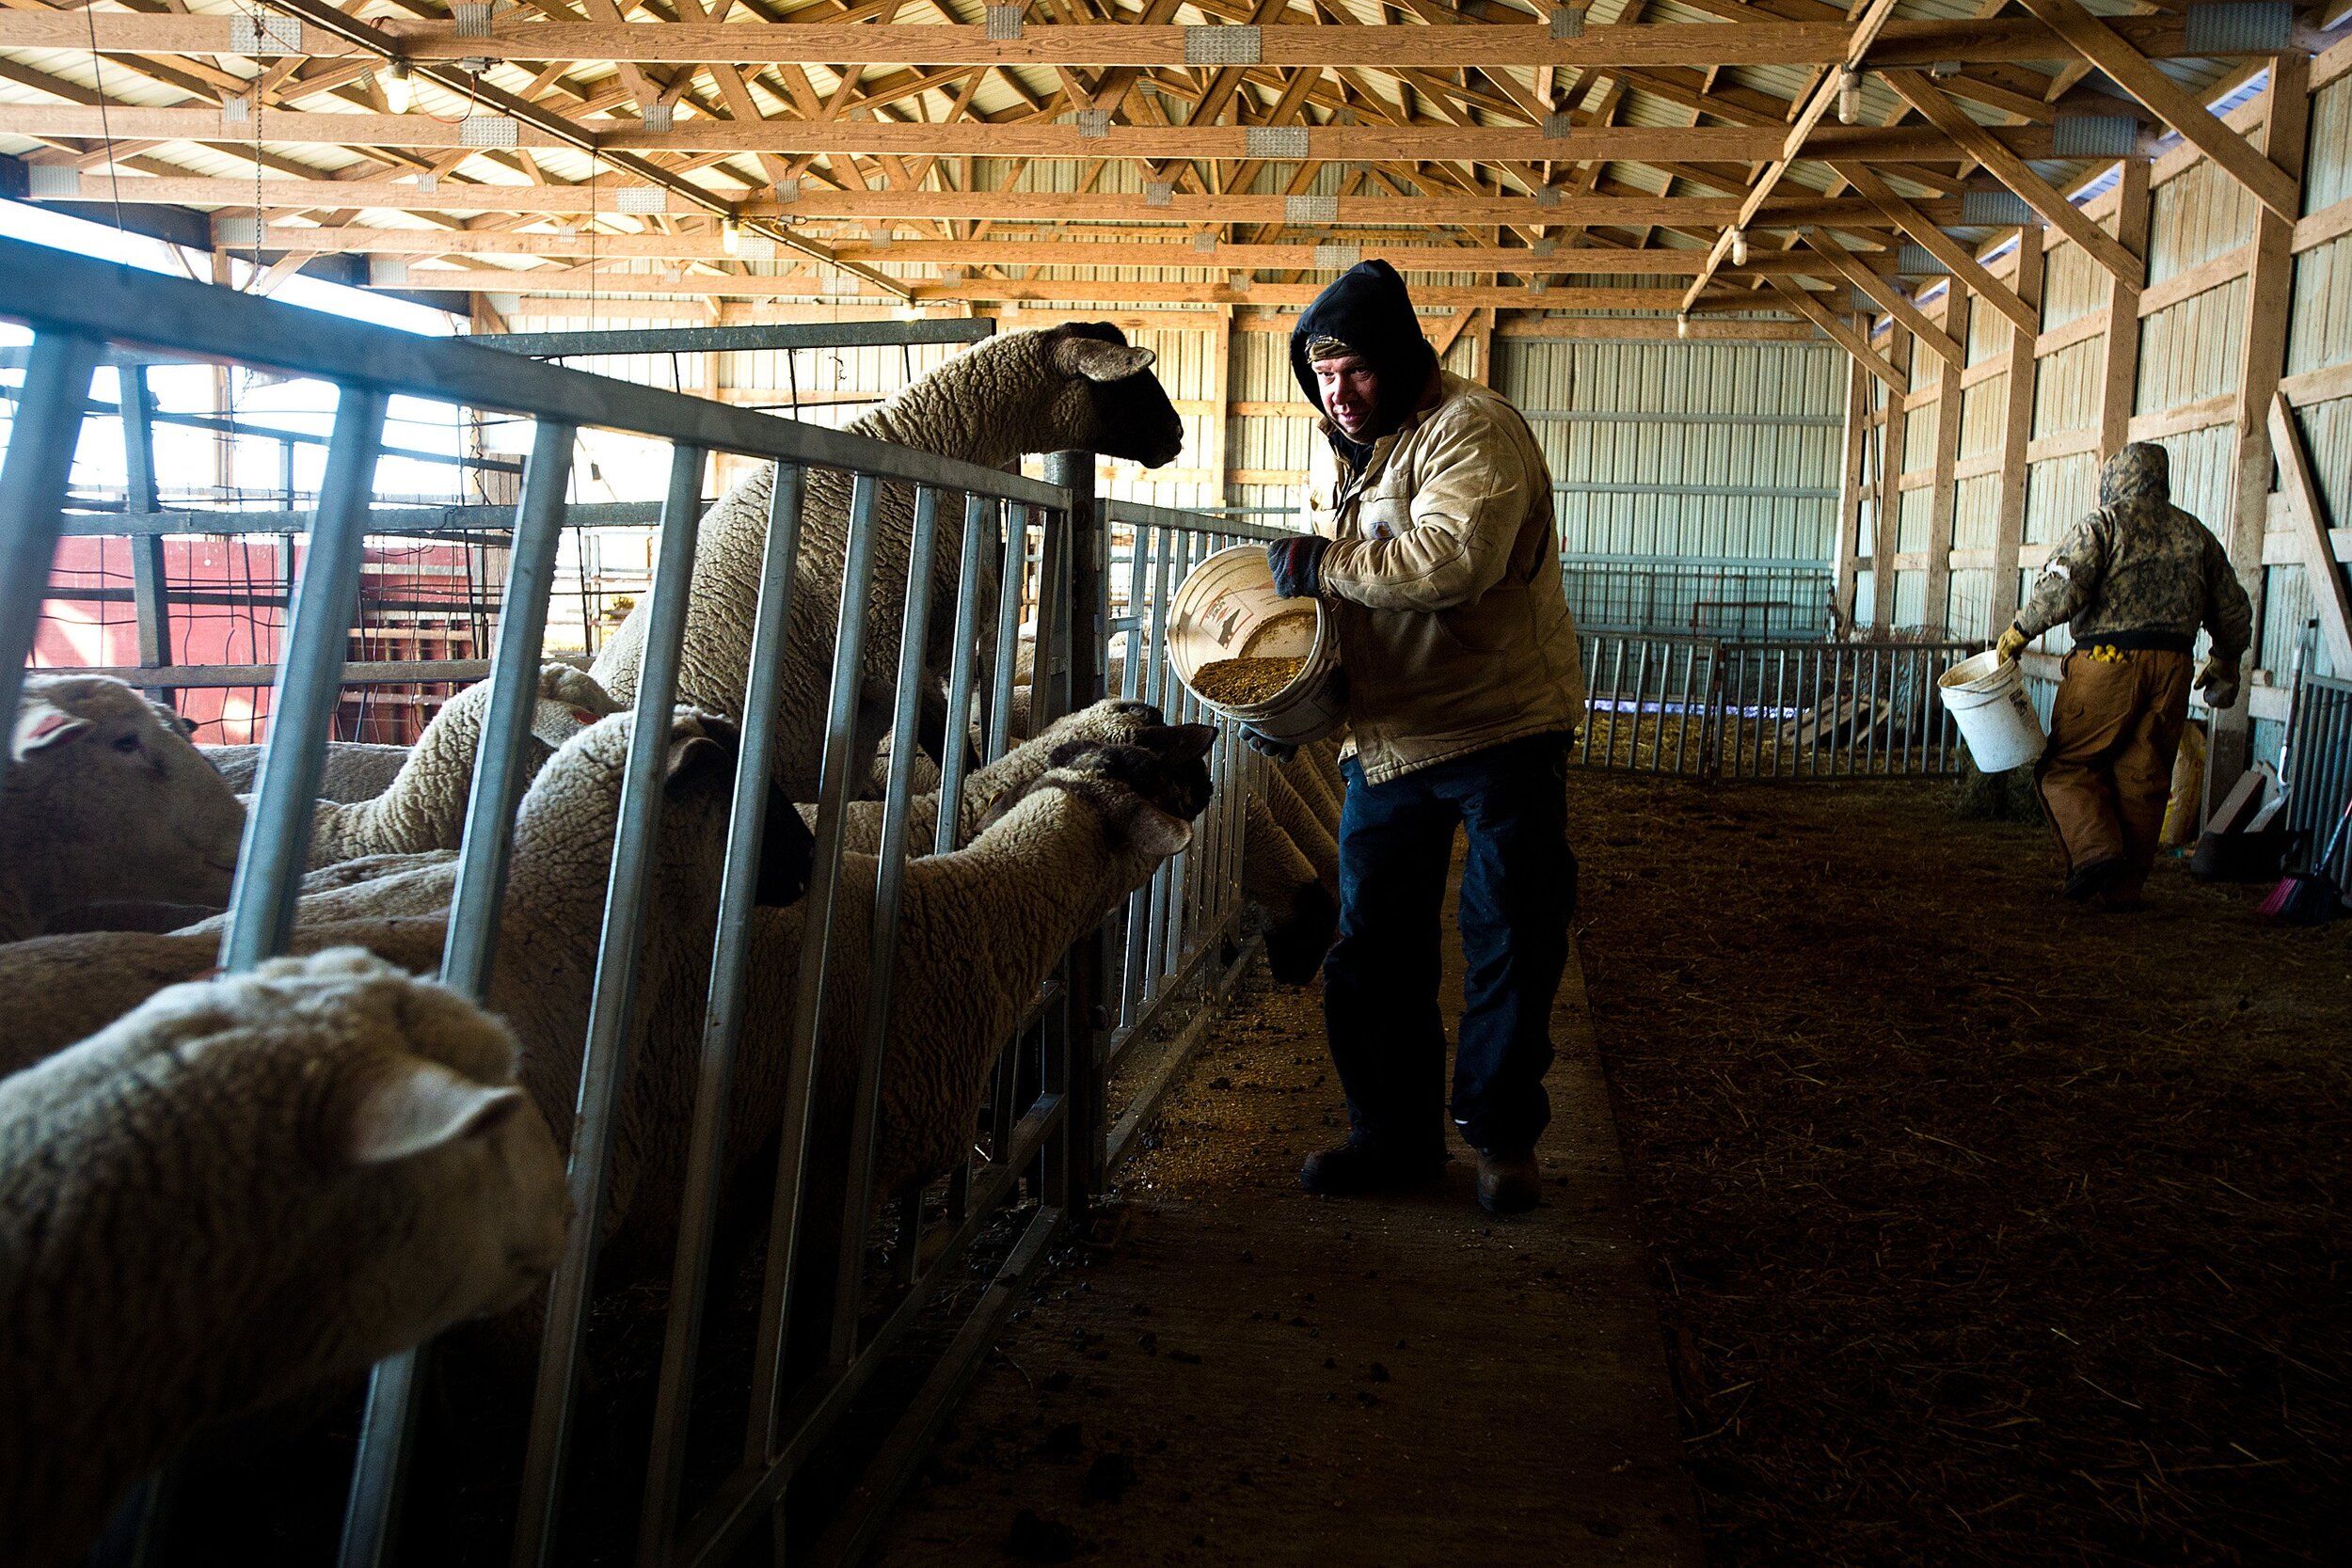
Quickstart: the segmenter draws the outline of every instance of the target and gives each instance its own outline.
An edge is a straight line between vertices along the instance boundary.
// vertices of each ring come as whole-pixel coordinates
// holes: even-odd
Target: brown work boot
[[[1507,1157],[1483,1150],[1477,1153],[1476,1193],[1481,1206],[1491,1214],[1502,1215],[1522,1212],[1536,1206],[1540,1197],[1540,1179],[1537,1162],[1532,1152]]]

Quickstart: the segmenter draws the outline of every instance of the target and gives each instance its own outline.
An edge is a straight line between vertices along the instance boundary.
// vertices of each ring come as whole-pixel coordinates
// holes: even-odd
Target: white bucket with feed
[[[1335,631],[1321,605],[1312,599],[1283,597],[1276,594],[1263,546],[1245,543],[1213,553],[1188,575],[1172,596],[1167,629],[1168,655],[1179,678],[1209,709],[1246,724],[1272,739],[1295,745],[1321,738],[1339,727],[1345,718]],[[1257,701],[1221,701],[1201,690],[1200,673],[1210,666],[1238,659],[1299,660],[1298,670],[1279,689]]]

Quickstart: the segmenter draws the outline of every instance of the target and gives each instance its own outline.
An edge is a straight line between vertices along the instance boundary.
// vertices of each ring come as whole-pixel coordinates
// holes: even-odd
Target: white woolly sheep
[[[317,799],[327,801],[355,802],[374,799],[388,789],[410,756],[409,746],[357,742],[329,742],[325,755]],[[260,744],[200,745],[198,749],[237,793],[249,796],[255,789],[264,746]]]
[[[1159,466],[1175,458],[1184,441],[1181,419],[1150,369],[1153,351],[1129,346],[1117,327],[1100,322],[1003,334],[965,351],[850,424],[857,434],[991,467],[1004,467],[1026,453],[1082,449]],[[765,467],[728,492],[705,517],[697,543],[678,691],[679,701],[739,720],[774,468]],[[777,779],[794,800],[816,798],[847,529],[850,483],[839,472],[812,468],[807,476],[778,726]],[[912,525],[912,488],[893,483],[882,492],[859,733],[867,752],[883,732],[895,684]],[[937,679],[947,667],[962,521],[961,497],[943,497],[927,647],[926,746],[936,756],[951,730]],[[601,653],[592,672],[614,696],[628,702],[634,694],[649,606],[640,603]],[[993,569],[981,585],[984,602],[993,595]]]
[[[187,739],[180,719],[109,676],[33,673],[27,676],[13,733],[0,820],[0,942],[34,936],[56,913],[71,907],[111,901],[151,901],[216,907],[227,902],[243,831],[245,811]]]
[[[95,1037],[0,1085],[0,1508],[8,1562],[47,1566],[75,1561],[126,1488],[201,1428],[343,1378],[467,1317],[511,1308],[546,1276],[560,1254],[568,1207],[562,1163],[547,1129],[516,1084],[514,1037],[465,1000],[352,949],[268,963],[248,974],[167,989]]]
[[[358,857],[456,848],[461,839],[483,725],[486,718],[493,683],[485,680],[467,688],[446,701],[425,728],[389,787],[373,799],[351,803],[321,800],[314,810],[308,864],[314,869]],[[531,763],[535,767],[571,736],[621,706],[589,675],[565,664],[548,664],[540,672],[532,727]]]

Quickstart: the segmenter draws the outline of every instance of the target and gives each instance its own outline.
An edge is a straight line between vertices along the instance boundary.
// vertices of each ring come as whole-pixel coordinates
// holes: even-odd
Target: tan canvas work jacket
[[[1507,401],[1485,387],[1441,372],[1436,400],[1375,445],[1363,473],[1355,473],[1326,439],[1317,443],[1307,484],[1308,518],[1313,530],[1335,541],[1320,564],[1321,594],[1332,611],[1348,680],[1352,747],[1371,784],[1528,735],[1574,730],[1584,718],[1584,689],[1577,633],[1562,590],[1549,470],[1527,421]]]

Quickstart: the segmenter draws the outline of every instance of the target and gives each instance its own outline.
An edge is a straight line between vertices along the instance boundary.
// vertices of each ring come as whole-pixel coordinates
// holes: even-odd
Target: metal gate
[[[895,1268],[877,1307],[865,1289],[880,1080],[905,859],[951,846],[958,812],[942,811],[932,845],[907,842],[923,645],[943,505],[963,508],[949,711],[967,712],[985,683],[991,760],[1007,749],[1015,635],[1028,626],[1040,650],[1031,705],[1038,722],[1103,693],[1109,636],[1125,638],[1124,690],[1170,701],[1161,628],[1179,563],[1248,529],[1179,514],[1135,524],[1123,615],[1110,616],[1108,530],[1093,509],[1091,455],[1057,454],[1046,483],[454,341],[424,339],[0,240],[0,314],[35,328],[0,482],[0,721],[13,723],[94,368],[110,343],[249,364],[330,382],[339,389],[333,436],[275,688],[274,719],[234,885],[221,964],[242,972],[287,947],[326,738],[342,679],[387,399],[398,393],[532,420],[535,438],[512,521],[512,561],[443,962],[443,981],[479,1001],[487,977],[576,428],[594,424],[667,442],[670,476],[569,1155],[575,1223],[550,1290],[510,1554],[521,1565],[566,1560],[564,1490],[576,1459],[581,1358],[652,879],[668,717],[676,689],[706,456],[723,451],[777,463],[700,1052],[700,1085],[635,1552],[639,1563],[723,1563],[761,1531],[783,1531],[787,1484],[840,1433],[843,1417],[990,1226],[1010,1217],[1018,1232],[815,1551],[820,1561],[856,1552],[986,1351],[1018,1291],[1138,1132],[1196,1027],[1105,1133],[1104,1079],[1193,980],[1230,984],[1238,944],[1241,800],[1257,764],[1227,735],[1214,756],[1217,794],[1187,856],[1130,900],[1115,949],[1111,927],[1083,941],[1003,1051],[989,1148],[949,1177],[930,1251],[921,1193],[899,1194]],[[815,847],[788,1060],[790,1088],[739,1460],[712,1478],[688,1464],[694,1388],[708,1360],[693,1333],[708,1291],[726,1092],[735,1068],[778,688],[777,657],[792,594],[816,593],[838,602]],[[875,518],[885,483],[914,488],[914,531],[870,931],[835,919],[847,885],[843,819],[865,769],[852,746],[875,562]],[[373,1375],[341,1539],[345,1568],[392,1560],[420,1399],[421,1349],[382,1363]],[[853,1051],[858,1082],[839,1257],[795,1258],[818,1052]],[[794,580],[804,476],[814,467],[850,475],[850,545],[838,581]],[[796,1386],[785,1366],[785,1319],[796,1272],[830,1271],[835,1307],[825,1366]],[[827,964],[864,942],[873,998],[860,1038],[827,1012]],[[983,615],[1004,631],[993,670],[977,669]],[[947,747],[943,800],[961,790],[961,748]],[[1025,1180],[1034,1209],[1012,1208]]]

